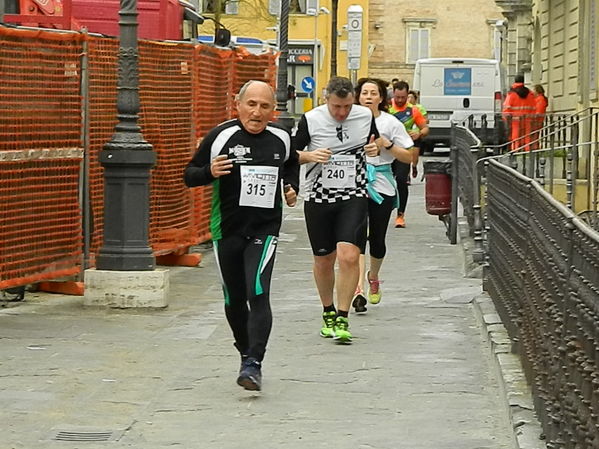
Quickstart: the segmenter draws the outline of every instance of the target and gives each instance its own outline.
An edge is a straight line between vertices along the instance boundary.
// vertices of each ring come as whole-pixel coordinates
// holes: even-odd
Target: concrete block
[[[106,306],[114,308],[162,308],[168,306],[169,278],[169,271],[165,269],[158,269],[151,271],[118,271],[87,269],[85,273],[85,289],[83,305],[88,306]]]

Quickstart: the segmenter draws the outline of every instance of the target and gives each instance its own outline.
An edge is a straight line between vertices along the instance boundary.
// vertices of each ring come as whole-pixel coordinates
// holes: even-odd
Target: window
[[[406,30],[406,64],[415,64],[418,59],[430,57],[430,43],[431,31],[436,25],[437,19],[431,18],[405,18],[401,20],[405,24]]]
[[[234,15],[238,14],[239,2],[238,0],[227,0],[225,7],[225,14],[230,15]]]
[[[217,6],[220,2],[220,12],[224,14],[228,14],[232,15],[234,14],[238,14],[238,10],[239,0],[200,0],[200,9],[202,13],[215,14]]]
[[[269,0],[269,12],[271,15],[278,16],[280,15],[281,5],[281,0]]]
[[[305,14],[306,10],[306,0],[290,0],[290,11],[289,9],[290,14]]]
[[[409,64],[415,64],[418,59],[424,58],[428,58],[430,54],[430,29],[416,26],[407,26],[407,43],[406,47],[407,49],[406,62]]]
[[[307,14],[314,15],[318,9],[318,0],[289,0],[289,14]],[[269,14],[278,16],[280,14],[281,0],[269,0]]]

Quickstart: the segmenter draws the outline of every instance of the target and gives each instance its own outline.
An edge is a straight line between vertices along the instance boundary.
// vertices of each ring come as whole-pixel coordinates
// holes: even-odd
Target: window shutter
[[[230,15],[236,15],[238,14],[239,4],[238,0],[227,0],[226,3],[225,10],[225,14]]]
[[[427,29],[420,29],[420,50],[418,53],[418,59],[423,58],[428,58],[429,56],[429,30]]]
[[[407,61],[410,64],[414,64],[418,58],[419,40],[418,41],[419,29],[409,29],[409,49]]]
[[[309,15],[318,15],[319,11],[319,0],[306,0],[306,14]]]
[[[407,56],[406,60],[408,64],[415,64],[418,59],[429,57],[430,49],[430,29],[426,28],[417,28],[413,27],[408,29]]]
[[[269,13],[272,15],[276,16],[280,16],[281,6],[281,0],[269,0]]]

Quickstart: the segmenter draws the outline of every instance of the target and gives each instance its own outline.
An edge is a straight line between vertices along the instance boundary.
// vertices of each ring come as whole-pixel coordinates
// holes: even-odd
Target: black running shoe
[[[367,312],[366,303],[367,305],[367,300],[361,292],[357,292],[354,297],[352,303],[352,307],[354,308],[356,313],[361,313],[359,314],[365,313]]]
[[[261,373],[261,363],[252,357],[248,357],[243,363],[243,365],[237,380],[237,384],[250,391],[260,391],[261,389],[262,374]]]
[[[239,374],[241,374],[241,373],[248,358],[248,357],[249,356],[241,354],[241,361],[240,365]]]

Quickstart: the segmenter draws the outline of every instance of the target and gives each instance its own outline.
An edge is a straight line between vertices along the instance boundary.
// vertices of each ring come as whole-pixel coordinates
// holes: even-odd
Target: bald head
[[[244,129],[251,134],[257,134],[261,133],[272,119],[275,107],[275,95],[271,86],[265,82],[252,80],[247,82],[241,89],[236,99],[236,107],[239,115],[239,119]]]
[[[237,99],[240,100],[244,97],[250,87],[253,86],[254,89],[264,88],[268,90],[273,99],[273,103],[276,103],[276,95],[274,91],[271,86],[267,83],[262,81],[254,80],[249,80],[242,86],[237,96]]]

